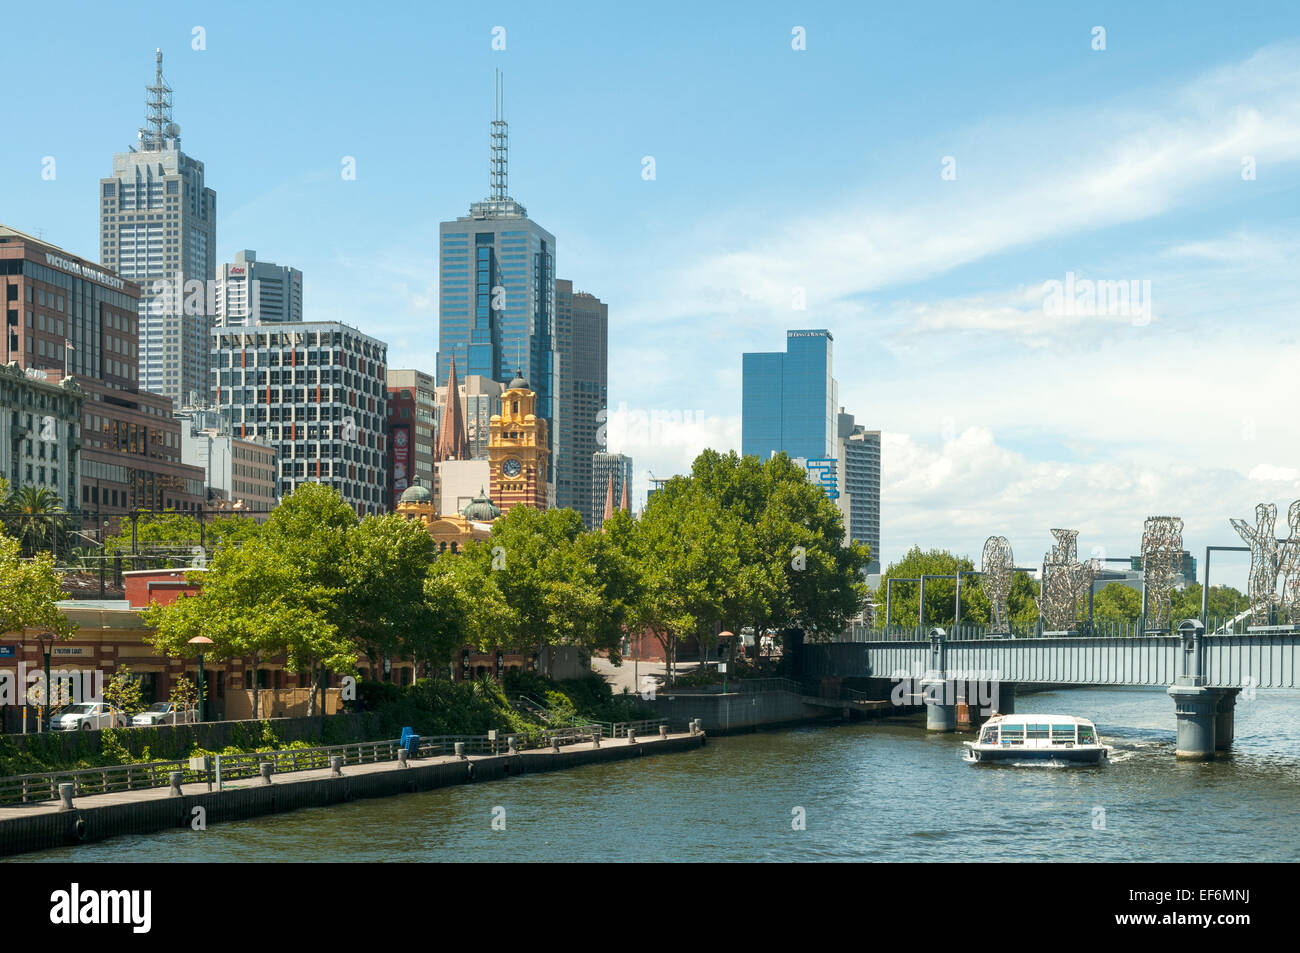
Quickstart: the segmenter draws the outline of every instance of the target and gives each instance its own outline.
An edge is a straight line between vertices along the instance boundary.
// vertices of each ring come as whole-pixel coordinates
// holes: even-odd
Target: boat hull
[[[982,746],[968,743],[964,759],[973,763],[1056,762],[1090,764],[1105,763],[1108,759],[1108,749],[1104,746],[1083,746],[1067,748],[1028,748],[1017,746]]]

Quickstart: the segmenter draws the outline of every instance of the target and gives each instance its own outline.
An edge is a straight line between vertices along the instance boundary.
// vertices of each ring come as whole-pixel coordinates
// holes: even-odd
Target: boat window
[[[998,737],[998,729],[996,725],[984,728],[981,739],[981,743],[986,744],[996,744]]]
[[[1071,743],[1075,742],[1075,725],[1069,725],[1053,724],[1051,727],[1051,739],[1054,744]]]
[[[1020,725],[1001,725],[1001,744],[1022,744],[1024,739],[1024,726]]]
[[[1049,736],[1049,725],[1045,724],[1026,724],[1026,731],[1028,739],[1047,739]]]
[[[1078,742],[1081,744],[1096,744],[1095,732],[1093,726],[1088,726],[1080,725],[1078,728]]]

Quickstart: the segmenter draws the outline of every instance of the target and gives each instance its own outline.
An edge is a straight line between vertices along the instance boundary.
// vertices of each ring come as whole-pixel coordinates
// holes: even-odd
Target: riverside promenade
[[[331,767],[271,775],[269,782],[259,777],[223,783],[221,790],[209,790],[206,781],[182,784],[179,794],[167,786],[76,797],[70,810],[57,799],[0,807],[0,857],[100,840],[123,834],[144,834],[181,826],[200,831],[207,825],[306,808],[436,789],[453,785],[505,779],[512,776],[698,749],[707,742],[704,732],[629,739],[608,739],[598,743],[580,742],[553,749],[522,750],[515,753],[458,756],[445,755],[409,760],[403,767],[396,760],[348,765],[337,774]]]

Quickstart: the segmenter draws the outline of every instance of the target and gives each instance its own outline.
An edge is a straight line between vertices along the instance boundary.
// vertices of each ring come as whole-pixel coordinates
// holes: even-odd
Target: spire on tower
[[[498,69],[496,75],[495,105],[494,118],[491,124],[490,147],[490,192],[489,197],[491,201],[508,201],[508,126],[504,118],[503,77]]]
[[[447,388],[447,393],[434,458],[435,462],[469,459],[470,454],[466,431],[460,405],[458,384],[453,354],[451,360]]]
[[[172,90],[165,82],[162,71],[163,54],[160,48],[155,50],[155,60],[156,66],[154,83],[146,87],[149,97],[147,101],[146,124],[139,130],[139,142],[141,151],[163,151],[167,139],[179,141],[179,126],[172,121]]]
[[[629,481],[625,476],[622,487],[620,509],[627,513],[631,513],[630,497],[629,492]]]
[[[607,520],[613,517],[614,509],[614,473],[611,471],[608,481],[603,520]]]

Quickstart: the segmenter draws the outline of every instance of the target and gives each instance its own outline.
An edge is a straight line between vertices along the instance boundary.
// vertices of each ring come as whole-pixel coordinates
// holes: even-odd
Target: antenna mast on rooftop
[[[496,78],[494,118],[491,124],[490,149],[490,175],[491,183],[490,200],[495,201],[505,201],[508,197],[508,126],[504,118],[503,77],[497,69]]]
[[[141,151],[162,151],[166,138],[178,138],[180,128],[172,122],[172,91],[163,78],[162,67],[163,54],[160,48],[155,50],[156,70],[154,84],[146,87],[148,93],[146,123],[140,130],[139,135]]]

